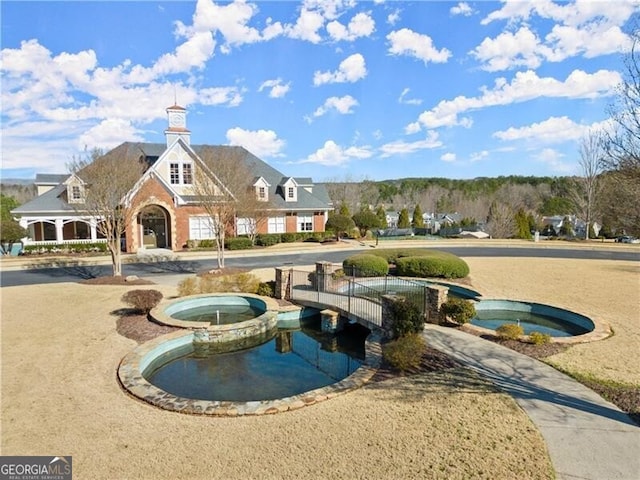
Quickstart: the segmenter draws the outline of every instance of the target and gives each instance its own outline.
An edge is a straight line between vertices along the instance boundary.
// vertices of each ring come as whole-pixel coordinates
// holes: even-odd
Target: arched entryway
[[[171,248],[171,243],[169,221],[169,217],[168,213],[164,208],[157,205],[150,205],[143,208],[138,215],[138,220],[140,240],[140,245],[144,248]]]

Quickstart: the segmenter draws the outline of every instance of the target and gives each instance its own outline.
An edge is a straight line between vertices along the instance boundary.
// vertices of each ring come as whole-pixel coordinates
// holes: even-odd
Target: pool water
[[[570,322],[565,322],[557,318],[528,312],[497,309],[490,309],[488,310],[477,310],[477,314],[475,318],[471,320],[471,324],[481,327],[494,330],[504,324],[519,324],[523,329],[525,336],[535,331],[555,337],[567,337],[585,334],[591,330]]]
[[[208,322],[214,325],[227,325],[241,322],[253,319],[264,313],[264,308],[248,304],[229,305],[225,304],[223,305],[203,305],[190,308],[172,313],[170,316],[178,320],[201,322]]]
[[[301,330],[279,330],[273,339],[259,346],[250,349],[221,354],[201,354],[195,351],[192,344],[173,350],[158,358],[143,372],[143,376],[151,383],[159,388],[177,396],[201,400],[242,402],[280,399],[335,383],[348,376],[360,367],[364,359],[364,343],[369,331],[359,325],[349,325],[346,330],[336,335],[324,334],[320,331],[320,318],[305,322]]]

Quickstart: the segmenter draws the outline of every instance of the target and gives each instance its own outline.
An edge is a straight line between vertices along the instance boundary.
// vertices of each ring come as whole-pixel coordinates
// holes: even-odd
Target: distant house
[[[133,205],[133,215],[128,225],[122,242],[128,252],[154,247],[180,250],[191,240],[203,240],[213,238],[213,233],[209,219],[194,193],[192,185],[198,169],[207,170],[200,155],[206,149],[246,166],[253,176],[247,179],[247,188],[254,189],[258,199],[268,200],[268,221],[258,224],[258,233],[322,232],[330,211],[333,207],[324,185],[313,183],[312,179],[287,176],[269,165],[242,147],[226,146],[191,145],[190,132],[186,127],[186,109],[175,105],[166,109],[169,126],[165,132],[166,143],[135,143],[125,142],[112,151],[119,149],[131,155],[131,161],[148,165],[134,188],[128,195]],[[84,184],[75,174],[47,175],[40,174],[36,176],[37,197],[15,209],[11,212],[29,233],[24,245],[67,244],[106,241],[99,236],[97,225],[101,221],[82,212]],[[238,218],[233,227],[235,235],[245,234],[252,219]]]

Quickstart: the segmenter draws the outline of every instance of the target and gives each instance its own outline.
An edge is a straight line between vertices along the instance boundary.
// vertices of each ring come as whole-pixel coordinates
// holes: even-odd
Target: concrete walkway
[[[604,400],[596,393],[546,364],[479,337],[446,327],[427,325],[424,335],[428,345],[449,355],[475,370],[505,392],[511,395],[526,412],[543,436],[558,479],[611,480],[615,479],[640,480],[640,428],[633,423],[629,417],[612,404]]]

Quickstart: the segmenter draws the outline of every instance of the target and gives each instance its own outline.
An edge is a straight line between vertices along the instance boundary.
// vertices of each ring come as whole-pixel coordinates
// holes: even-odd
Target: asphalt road
[[[462,257],[534,257],[611,260],[640,261],[640,251],[619,251],[592,249],[587,250],[558,248],[461,247],[433,247],[434,250],[446,251]],[[111,274],[111,265],[71,265],[63,266],[30,268],[0,272],[0,287],[67,282],[72,282]],[[339,264],[347,257],[354,254],[355,250],[329,251],[319,252],[289,253],[275,253],[270,255],[248,256],[228,252],[225,261],[227,267],[258,268],[312,264],[318,261],[326,261]],[[147,263],[131,263],[123,265],[123,275],[134,275],[151,280],[156,276],[175,274],[187,274],[217,268],[214,252],[210,259],[175,260]]]

